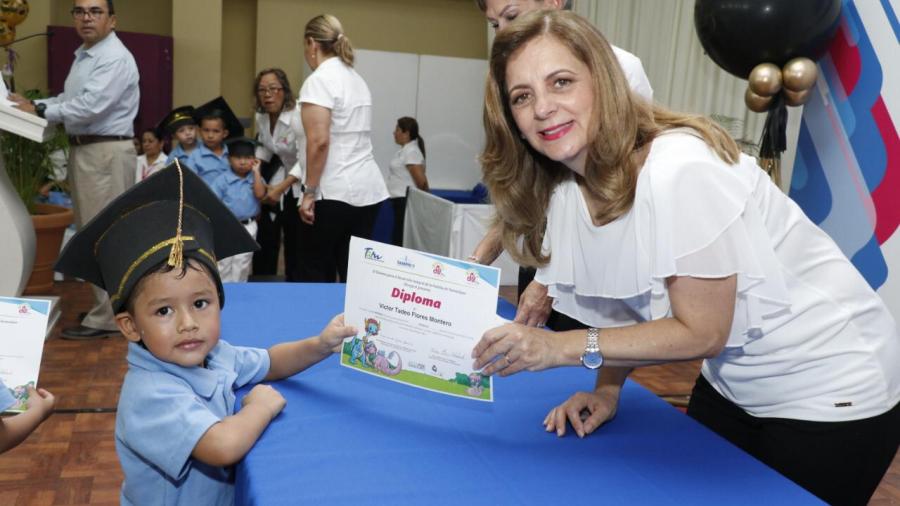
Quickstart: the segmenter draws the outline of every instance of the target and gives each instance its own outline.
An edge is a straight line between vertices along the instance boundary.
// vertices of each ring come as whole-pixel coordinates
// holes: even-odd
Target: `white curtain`
[[[743,97],[748,82],[731,75],[721,69],[705,54],[695,31],[693,20],[694,0],[575,0],[573,10],[593,23],[611,43],[640,57],[654,91],[654,100],[674,110],[709,115],[725,127],[749,151],[755,153],[755,146],[759,141],[765,115],[749,111],[744,104]]]

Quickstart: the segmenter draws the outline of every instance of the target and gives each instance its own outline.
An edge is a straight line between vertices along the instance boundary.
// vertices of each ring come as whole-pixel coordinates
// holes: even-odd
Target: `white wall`
[[[486,60],[367,50],[357,50],[355,68],[366,81],[373,95],[373,141],[375,158],[383,173],[387,174],[390,159],[399,147],[394,143],[392,133],[400,116],[411,116],[417,118],[426,146],[426,173],[431,187],[441,189],[470,189],[482,179],[477,157],[484,145],[484,134],[482,120],[483,92],[487,66]]]

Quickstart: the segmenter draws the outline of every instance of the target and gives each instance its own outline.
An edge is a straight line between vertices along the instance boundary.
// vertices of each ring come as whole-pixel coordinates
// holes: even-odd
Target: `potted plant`
[[[53,164],[50,155],[59,149],[68,150],[68,140],[62,127],[58,125],[51,138],[42,144],[8,132],[0,132],[0,156],[2,156],[7,174],[15,190],[27,208],[35,227],[36,245],[34,267],[23,294],[46,294],[50,292],[53,284],[53,267],[59,252],[65,230],[73,221],[74,215],[70,208],[38,202],[41,191],[53,174]],[[41,98],[38,90],[30,90],[24,94],[29,99]]]

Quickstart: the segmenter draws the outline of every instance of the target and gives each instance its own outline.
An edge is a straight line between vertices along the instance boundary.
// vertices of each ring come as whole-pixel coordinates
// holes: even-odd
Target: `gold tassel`
[[[176,232],[167,263],[170,266],[180,270],[183,266],[183,249],[182,226],[182,222],[184,202],[183,174],[181,165],[176,157],[175,161],[179,176],[179,196],[178,219]]]

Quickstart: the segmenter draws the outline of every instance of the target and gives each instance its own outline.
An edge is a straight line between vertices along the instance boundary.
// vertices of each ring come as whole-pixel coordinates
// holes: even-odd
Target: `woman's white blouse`
[[[135,178],[135,182],[139,182],[156,172],[162,169],[166,166],[166,161],[168,156],[165,152],[161,151],[155,160],[152,164],[149,163],[145,154],[138,155],[136,163]]]
[[[364,80],[353,68],[346,65],[337,57],[331,57],[321,63],[305,81],[300,91],[299,102],[322,106],[331,110],[331,124],[329,149],[326,162],[319,185],[322,198],[342,201],[358,207],[375,204],[388,198],[388,192],[381,172],[375,161],[371,140],[372,100],[370,91]]]
[[[302,183],[305,178],[305,162],[306,140],[300,117],[299,104],[295,107],[281,112],[276,122],[274,131],[270,130],[270,119],[267,112],[257,112],[255,118],[259,144],[256,149],[256,158],[268,162],[274,154],[282,160],[282,166],[270,179],[269,184],[277,184],[284,180],[285,176],[289,171]],[[299,197],[301,193],[300,182],[292,186],[294,197]],[[293,100],[292,97],[285,100]]]
[[[389,163],[388,188],[391,198],[406,197],[406,188],[410,186],[416,187],[407,165],[424,165],[425,161],[424,156],[418,146],[418,140],[413,140],[401,147],[395,154]]]
[[[889,310],[830,238],[810,221],[799,207],[775,186],[751,157],[743,155],[735,166],[722,162],[701,139],[682,130],[657,137],[640,173],[633,208],[617,220],[599,227],[592,224],[582,193],[573,178],[558,185],[551,198],[543,247],[552,256],[549,264],[539,269],[535,280],[547,286],[555,309],[594,327],[613,327],[672,316],[666,280],[670,276],[719,278],[737,274],[737,297],[732,328],[724,352],[703,362],[702,374],[721,394],[755,416],[822,421],[855,420],[884,413],[900,400],[900,334]]]

